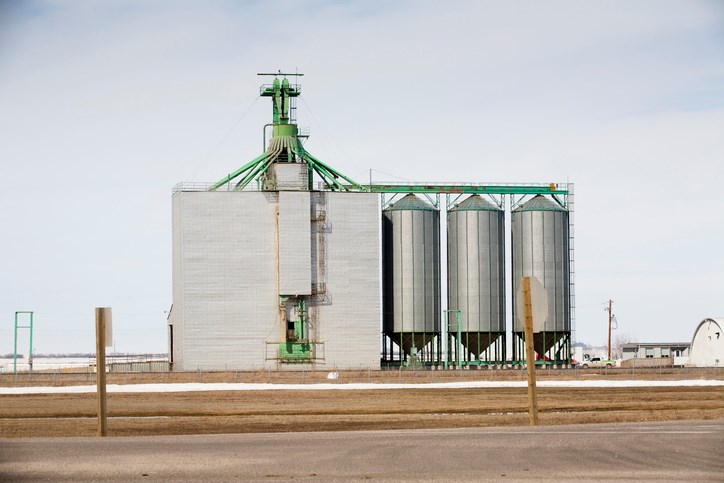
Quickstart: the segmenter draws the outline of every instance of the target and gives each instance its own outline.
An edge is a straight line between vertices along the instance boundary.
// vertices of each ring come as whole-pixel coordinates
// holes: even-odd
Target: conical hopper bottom
[[[469,353],[472,357],[476,359],[495,341],[499,338],[502,333],[500,332],[461,332],[461,344]],[[457,333],[452,333],[453,338],[457,339]]]
[[[550,332],[541,332],[539,333],[534,333],[533,339],[534,345],[534,350],[540,359],[541,358],[560,341],[564,339],[569,333],[559,332],[554,333]],[[516,334],[520,339],[523,351],[520,355],[523,359],[525,358],[524,333],[518,331]]]
[[[564,334],[560,333],[554,335],[551,333],[542,332],[540,333],[535,333],[533,338],[534,342],[534,349],[541,359],[558,341],[563,340]]]
[[[433,340],[436,334],[432,333],[395,333],[390,335],[393,341],[400,347],[403,354],[409,355],[412,347],[416,348],[418,355],[425,350]]]

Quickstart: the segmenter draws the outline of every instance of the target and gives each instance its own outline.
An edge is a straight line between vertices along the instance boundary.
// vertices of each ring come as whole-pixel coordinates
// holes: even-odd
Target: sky
[[[297,120],[312,131],[305,147],[321,160],[359,181],[374,180],[453,182],[572,182],[575,187],[575,339],[597,345],[607,342],[606,302],[612,298],[618,327],[613,336],[639,342],[688,342],[701,319],[724,315],[724,3],[715,1],[375,1],[14,1],[0,0],[0,354],[12,353],[15,311],[34,311],[34,353],[94,352],[94,307],[113,307],[114,352],[165,352],[167,348],[166,312],[171,304],[171,192],[177,182],[213,182],[262,153],[262,126],[270,121],[269,99],[259,98],[260,72],[290,71],[304,73]],[[28,330],[20,334],[18,352],[27,353]]]

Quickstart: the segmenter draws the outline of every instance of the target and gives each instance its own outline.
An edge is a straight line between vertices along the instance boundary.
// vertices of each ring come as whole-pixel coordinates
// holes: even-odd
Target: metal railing
[[[274,84],[264,84],[260,86],[260,95],[263,95],[266,91],[273,90],[274,88]],[[294,84],[290,83],[289,86],[292,90],[295,93],[299,94],[301,91],[301,84]]]
[[[400,182],[374,181],[372,186],[379,187],[383,186],[396,187],[449,187],[472,188],[480,187],[505,188],[535,188],[550,189],[553,185],[557,191],[569,191],[569,183],[474,183],[470,182],[460,183],[422,182]],[[172,189],[173,193],[184,191],[207,191],[215,184],[208,182],[179,182]],[[251,182],[244,190],[259,191],[259,187]],[[318,189],[323,190],[327,185],[323,182],[318,180],[317,185]],[[232,179],[232,183],[227,184],[227,190],[232,192],[234,183]],[[362,185],[363,188],[369,185]],[[223,191],[222,188],[216,191]]]
[[[209,191],[210,189],[216,183],[204,182],[180,182],[173,186],[172,193],[185,192],[198,192]],[[235,183],[232,179],[232,182],[226,184],[226,189],[220,188],[214,191],[235,191],[234,188]],[[255,184],[251,183],[242,191],[260,191],[259,187]]]

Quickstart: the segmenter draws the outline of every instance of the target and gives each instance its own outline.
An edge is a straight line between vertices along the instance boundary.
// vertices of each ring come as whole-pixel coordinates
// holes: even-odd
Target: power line
[[[235,129],[254,106],[261,96],[257,96],[251,104],[247,108],[240,117],[235,123],[226,133],[211,151],[207,154],[205,158],[199,166],[196,171],[192,177],[191,181],[195,181],[196,177],[203,168],[207,165],[211,158],[211,157],[226,140]]]

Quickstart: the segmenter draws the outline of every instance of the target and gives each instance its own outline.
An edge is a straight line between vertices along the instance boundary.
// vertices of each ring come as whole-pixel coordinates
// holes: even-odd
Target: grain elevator
[[[173,303],[168,322],[172,370],[343,369],[374,369],[412,365],[436,368],[500,367],[522,363],[522,331],[512,308],[520,276],[537,276],[548,291],[551,310],[544,332],[534,337],[540,360],[551,364],[569,364],[573,313],[572,185],[568,183],[524,184],[440,183],[358,183],[310,154],[295,120],[296,100],[301,93],[300,74],[271,73],[272,83],[261,85],[260,96],[272,100],[272,122],[263,133],[272,132],[262,154],[215,183],[178,183],[172,198],[173,270]]]

